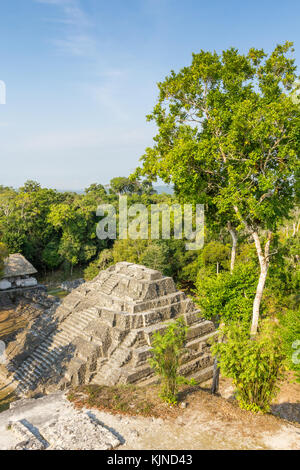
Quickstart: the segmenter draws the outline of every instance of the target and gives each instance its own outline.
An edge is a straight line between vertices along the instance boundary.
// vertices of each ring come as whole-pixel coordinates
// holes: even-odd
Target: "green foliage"
[[[300,382],[300,310],[299,306],[297,310],[289,310],[281,315],[281,326],[282,324],[281,332],[283,343],[288,365],[291,370],[295,371],[297,381]]]
[[[268,412],[272,400],[276,395],[278,391],[278,382],[283,377],[284,363],[285,356],[283,350],[282,341],[280,335],[280,330],[274,324],[269,321],[264,321],[258,334],[253,338],[250,337],[249,329],[243,325],[233,323],[221,329],[220,337],[226,341],[213,344],[212,349],[213,354],[217,355],[221,372],[224,376],[232,379],[236,389],[236,396],[241,408],[256,412]]]
[[[84,278],[88,281],[93,279],[98,275],[100,271],[106,269],[111,265],[113,264],[113,254],[112,250],[106,249],[102,250],[100,254],[97,259],[90,263],[84,271]]]
[[[204,266],[214,265],[217,266],[217,270],[222,269],[228,269],[230,254],[230,248],[222,243],[218,241],[212,241],[207,244],[204,247],[201,254]]]
[[[0,280],[3,274],[4,264],[4,262],[8,255],[8,251],[6,246],[2,243],[0,241]]]
[[[119,195],[124,194],[131,194],[131,195],[135,193],[139,195],[152,195],[156,193],[153,187],[151,180],[145,179],[141,182],[139,178],[132,177],[126,178],[128,177],[114,177],[110,182],[110,193]]]
[[[58,251],[59,249],[59,241],[57,240],[53,240],[48,243],[44,249],[42,253],[42,259],[45,264],[50,268],[53,269],[57,267],[61,264],[62,260],[62,258]]]
[[[184,348],[186,341],[187,327],[182,317],[170,324],[162,334],[159,331],[153,334],[152,349],[152,356],[149,360],[150,365],[154,368],[156,374],[160,376],[162,380],[162,389],[160,395],[163,400],[171,404],[177,404],[177,399],[178,385],[186,383],[195,384],[195,380],[188,380],[178,374],[178,370],[180,365],[180,360],[184,352]]]
[[[248,325],[251,319],[253,299],[255,295],[257,275],[257,267],[252,263],[243,264],[239,262],[236,266],[232,274],[226,270],[217,275],[214,269],[208,267],[200,269],[198,273],[196,284],[197,303],[201,309],[203,314],[207,319],[214,320],[216,323],[223,322],[227,323],[231,321],[241,321]]]
[[[143,240],[137,239],[139,240],[126,239],[124,240],[120,239],[115,241],[113,248],[113,258],[115,263],[122,261],[125,261],[135,263],[139,263],[140,258],[144,252],[148,245],[148,240]]]
[[[276,252],[273,256],[272,264],[270,268],[269,279],[266,286],[268,301],[274,312],[284,309],[297,309],[299,305],[300,280],[299,257],[300,236],[299,232],[292,236],[286,236],[281,232],[276,240]],[[297,223],[297,219],[293,219],[295,224]],[[271,305],[272,299],[273,301],[273,305]]]
[[[168,274],[169,268],[168,270],[169,254],[170,251],[166,243],[152,242],[154,243],[149,244],[139,259],[140,264],[144,265],[152,269],[155,269],[165,274]]]
[[[134,181],[132,181],[128,178],[124,177],[114,177],[110,182],[110,190],[112,193],[121,194],[132,193],[136,190],[136,185]]]

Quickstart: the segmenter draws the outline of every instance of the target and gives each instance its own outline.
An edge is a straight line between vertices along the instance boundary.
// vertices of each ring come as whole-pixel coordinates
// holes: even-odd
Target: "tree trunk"
[[[219,384],[220,370],[217,357],[215,357],[213,371],[213,380],[212,382],[211,393],[214,394],[218,393],[219,389]]]
[[[260,274],[255,297],[253,305],[252,322],[251,327],[251,335],[257,334],[259,317],[260,306],[262,298],[268,271],[269,263],[269,256],[270,244],[272,236],[272,232],[268,232],[267,239],[263,252],[258,234],[255,230],[252,234],[255,244],[257,252],[260,265]]]
[[[231,274],[233,272],[235,263],[236,255],[237,242],[238,242],[237,234],[235,230],[232,226],[230,222],[228,222],[227,227],[230,234],[232,238],[231,260],[230,266],[230,270]]]
[[[255,335],[257,333],[259,317],[260,306],[263,294],[263,292],[267,275],[268,270],[268,266],[266,265],[262,267],[261,266],[261,270],[257,287],[254,301],[253,306],[252,322],[251,329],[251,335]]]

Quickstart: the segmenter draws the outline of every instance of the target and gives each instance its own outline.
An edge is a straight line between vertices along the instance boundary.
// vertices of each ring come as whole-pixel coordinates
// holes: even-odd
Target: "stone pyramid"
[[[51,391],[81,384],[98,384],[111,385],[131,383],[145,385],[157,380],[148,362],[153,332],[165,329],[175,319],[182,315],[189,327],[188,334],[187,350],[182,363],[180,373],[188,377],[193,377],[200,382],[207,380],[212,376],[213,362],[209,350],[209,338],[215,334],[213,323],[203,319],[194,304],[184,293],[177,290],[172,278],[164,276],[159,272],[145,267],[125,262],[120,262],[99,273],[95,279],[82,285],[66,297],[62,303],[53,313],[51,320],[44,321],[44,326],[40,327],[34,348],[29,349],[26,357],[22,356],[22,361],[18,363],[15,359],[9,363],[7,377],[14,382],[19,393],[25,394],[32,390]]]

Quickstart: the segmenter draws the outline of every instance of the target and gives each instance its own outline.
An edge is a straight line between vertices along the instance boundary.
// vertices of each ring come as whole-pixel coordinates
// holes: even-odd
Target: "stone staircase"
[[[32,354],[24,361],[20,367],[13,371],[13,377],[18,383],[16,391],[23,394],[35,388],[38,384],[47,374],[55,364],[59,364],[61,356],[70,348],[75,338],[80,337],[88,337],[83,330],[88,326],[90,322],[98,318],[98,310],[91,308],[83,312],[77,312],[70,316],[60,325],[60,329],[52,334],[36,348]]]

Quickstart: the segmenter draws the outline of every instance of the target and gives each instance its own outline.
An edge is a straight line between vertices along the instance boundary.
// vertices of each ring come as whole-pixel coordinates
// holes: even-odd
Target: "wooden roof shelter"
[[[19,254],[12,254],[5,260],[4,267],[3,278],[9,278],[23,276],[32,275],[38,272],[32,265],[23,255]]]

